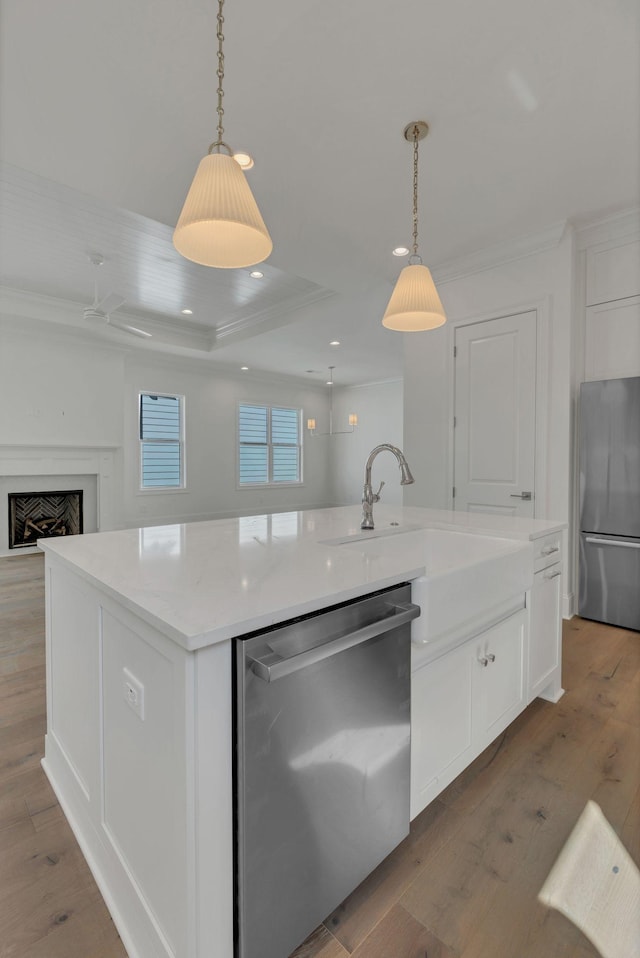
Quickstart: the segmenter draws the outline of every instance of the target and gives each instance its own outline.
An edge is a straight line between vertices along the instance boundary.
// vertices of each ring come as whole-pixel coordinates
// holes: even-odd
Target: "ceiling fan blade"
[[[108,315],[118,309],[125,301],[125,299],[116,293],[111,292],[106,295],[97,305],[95,308],[99,311]]]
[[[109,319],[107,321],[112,327],[120,329],[142,338],[151,338],[152,334],[137,327],[136,327]]]

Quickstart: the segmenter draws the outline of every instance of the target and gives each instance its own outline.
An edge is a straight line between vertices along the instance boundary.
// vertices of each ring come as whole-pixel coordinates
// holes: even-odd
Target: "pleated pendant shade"
[[[443,325],[446,321],[445,313],[429,269],[420,263],[403,267],[382,320],[383,325],[392,330],[409,332],[433,329]]]
[[[200,264],[220,268],[238,268],[250,266],[265,260],[272,251],[272,241],[243,172],[236,160],[224,153],[212,153],[203,158],[198,167],[173,235],[174,247],[186,258]]]

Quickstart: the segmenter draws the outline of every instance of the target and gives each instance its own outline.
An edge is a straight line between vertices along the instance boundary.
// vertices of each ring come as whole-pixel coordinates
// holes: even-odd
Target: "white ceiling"
[[[247,175],[275,244],[262,280],[251,280],[246,271],[211,270],[184,261],[171,246],[171,234],[196,166],[215,136],[215,0],[1,0],[0,135],[1,181],[0,285],[63,300],[56,316],[81,325],[81,305],[92,301],[94,276],[86,254],[100,251],[107,261],[98,274],[101,291],[116,290],[126,301],[118,315],[154,333],[152,340],[133,344],[321,380],[329,362],[337,366],[337,381],[358,383],[401,374],[403,337],[380,327],[380,318],[402,262],[390,255],[392,247],[411,242],[411,150],[401,132],[410,120],[426,118],[432,129],[420,152],[421,253],[432,267],[556,224],[636,206],[640,201],[640,6],[636,0],[415,0],[227,0],[225,7],[225,140],[254,154],[256,165]],[[332,349],[327,343],[335,336],[344,344]]]

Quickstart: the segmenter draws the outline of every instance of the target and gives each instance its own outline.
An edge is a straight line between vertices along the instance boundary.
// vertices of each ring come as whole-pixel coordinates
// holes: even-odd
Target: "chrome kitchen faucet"
[[[371,473],[373,461],[381,451],[388,450],[396,457],[401,473],[401,485],[411,484],[415,481],[403,453],[399,448],[385,442],[375,447],[368,457],[365,468],[365,477],[362,501],[363,511],[361,529],[374,529],[373,512],[373,504],[379,501],[381,491],[385,483],[381,482],[377,492],[373,493],[371,482]]]

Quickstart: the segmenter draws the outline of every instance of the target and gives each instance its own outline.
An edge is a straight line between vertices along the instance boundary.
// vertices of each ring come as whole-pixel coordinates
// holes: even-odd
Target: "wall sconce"
[[[336,366],[329,366],[329,377],[327,384],[330,388],[329,430],[324,432],[316,432],[316,418],[307,418],[307,426],[310,436],[317,436],[347,434],[353,433],[358,424],[358,416],[354,413],[350,413],[348,417],[349,429],[343,430],[335,430],[333,427],[333,390],[334,380],[333,371]]]

